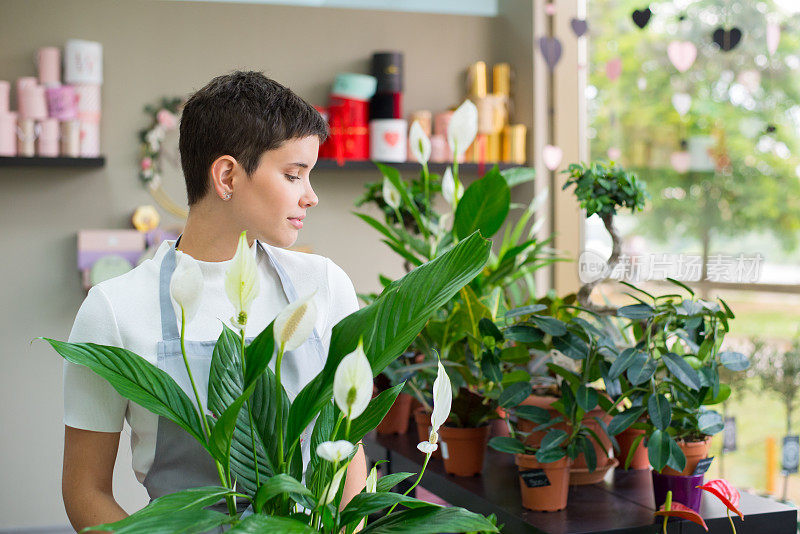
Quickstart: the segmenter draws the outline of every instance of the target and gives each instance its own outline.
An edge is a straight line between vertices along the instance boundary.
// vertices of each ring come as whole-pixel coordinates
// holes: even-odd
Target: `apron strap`
[[[160,267],[159,290],[162,333],[162,340],[180,339],[180,336],[177,324],[177,320],[170,293],[170,284],[172,275],[176,267],[176,256],[175,247],[180,239],[179,237],[174,246],[170,246],[163,259]]]
[[[283,289],[288,302],[291,303],[297,300],[298,296],[294,286],[283,266],[279,263],[271,251],[258,240],[258,244],[261,250],[265,252],[272,266],[276,271],[279,277]]]

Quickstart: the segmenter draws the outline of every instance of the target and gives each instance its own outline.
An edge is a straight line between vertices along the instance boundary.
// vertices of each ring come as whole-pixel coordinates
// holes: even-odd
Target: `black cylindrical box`
[[[399,93],[403,91],[403,54],[400,52],[378,52],[373,54],[372,69],[372,75],[377,78],[377,93]]]

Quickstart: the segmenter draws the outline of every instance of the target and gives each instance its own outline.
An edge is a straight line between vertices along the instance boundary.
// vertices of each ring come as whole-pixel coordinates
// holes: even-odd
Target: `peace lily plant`
[[[433,313],[479,273],[487,261],[490,243],[475,232],[435,259],[389,285],[371,304],[343,319],[333,329],[325,368],[290,400],[281,382],[281,364],[284,354],[302,344],[312,331],[317,313],[311,295],[289,305],[248,344],[243,335],[250,307],[258,292],[255,252],[243,233],[224,286],[235,312],[230,321],[235,330],[224,324],[211,359],[207,399],[200,398],[186,355],[184,336],[186,324],[196,315],[203,283],[199,267],[189,256],[182,256],[171,281],[171,294],[181,311],[181,348],[192,385],[193,401],[169,375],[143,358],[123,348],[86,343],[70,343],[44,338],[64,359],[87,367],[105,379],[122,395],[145,408],[176,423],[200,443],[216,463],[220,485],[191,488],[161,497],[124,520],[89,528],[130,533],[167,532],[199,532],[227,525],[232,533],[257,531],[351,533],[361,524],[364,532],[498,532],[488,519],[460,508],[445,508],[389,491],[412,473],[398,473],[378,479],[374,468],[366,479],[366,489],[343,506],[342,481],[357,448],[356,444],[381,421],[403,387],[401,383],[371,399],[372,379],[408,347]],[[434,389],[435,407],[431,425],[437,430],[449,412],[450,385],[441,365]],[[299,439],[308,426],[312,429],[310,440],[311,458],[304,471]],[[206,508],[223,500],[227,502],[228,514]],[[384,516],[364,526],[369,515],[389,508]],[[240,515],[235,500],[244,499],[251,507]],[[432,451],[437,439],[434,431],[423,450]],[[275,357],[275,373],[268,367]]]

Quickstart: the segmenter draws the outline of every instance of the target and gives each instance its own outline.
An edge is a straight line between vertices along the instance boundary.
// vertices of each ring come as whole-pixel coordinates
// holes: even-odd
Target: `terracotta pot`
[[[633,442],[638,436],[644,434],[646,430],[629,428],[616,436],[621,451],[615,456],[619,462],[619,468],[623,469]],[[629,469],[647,469],[650,467],[647,450],[644,444],[644,439],[638,444],[630,464]]]
[[[605,467],[610,461],[609,451],[613,449],[610,441],[595,418],[596,417],[600,418],[608,425],[612,418],[599,407],[592,410],[584,416],[582,424],[595,432],[602,442],[602,446],[595,441],[591,436],[589,438],[594,448],[597,461],[597,468],[600,469]],[[577,469],[588,468],[584,455],[580,454],[575,460],[572,467]]]
[[[666,466],[662,471],[663,474],[675,476],[687,476],[692,475],[699,461],[708,457],[711,441],[711,436],[707,436],[705,440],[701,441],[678,441],[677,443],[686,457],[686,465],[684,470],[679,472]]]
[[[490,437],[509,437],[510,435],[509,429],[506,423],[505,418],[507,414],[505,410],[499,407],[496,409],[499,419],[492,419],[489,424],[491,428],[490,433]]]
[[[551,407],[552,403],[558,401],[558,397],[553,396],[531,395],[520,404],[534,406],[547,410],[550,414],[551,418],[560,415],[556,410]],[[547,430],[531,433],[526,440],[526,444],[537,449],[547,432]],[[524,432],[530,432],[536,425],[532,422],[526,420],[520,419],[518,423],[519,429]],[[567,431],[566,423],[561,423],[551,428],[557,428]]]
[[[443,427],[439,430],[440,447],[446,473],[460,476],[472,476],[482,473],[484,458],[489,436],[490,425],[484,425],[480,427],[472,428]]]
[[[520,472],[520,485],[522,505],[527,509],[534,511],[554,511],[563,510],[567,506],[570,472],[570,461],[566,457],[553,463],[543,464],[537,461],[534,455],[515,454],[515,460]],[[546,476],[546,482],[542,476],[541,470]]]
[[[377,434],[402,434],[407,432],[409,423],[410,413],[410,408],[412,396],[404,393],[400,393],[382,421],[376,427]]]
[[[413,412],[417,430],[419,441],[428,441],[431,427],[431,412],[426,411],[424,407],[420,407]],[[441,447],[432,453],[432,457],[437,458],[441,458]]]

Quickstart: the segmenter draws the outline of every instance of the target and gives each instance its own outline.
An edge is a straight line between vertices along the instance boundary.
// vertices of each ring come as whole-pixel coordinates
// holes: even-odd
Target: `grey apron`
[[[194,487],[220,485],[219,476],[213,459],[203,447],[183,429],[165,417],[159,416],[158,421],[154,460],[143,482],[151,500],[172,493]],[[184,363],[180,345],[179,326],[170,293],[170,281],[176,266],[176,250],[180,237],[169,249],[163,258],[160,270],[159,294],[163,340],[157,343],[157,367],[170,375],[196,405],[195,397]],[[310,338],[296,350],[286,352],[282,362],[282,383],[291,401],[298,394],[302,387],[321,371],[324,366],[326,356],[321,339],[315,328]],[[185,341],[187,356],[201,401],[207,404],[208,383],[211,360],[216,340],[206,341]],[[276,271],[288,302],[292,304],[299,296],[286,272],[268,248],[258,242],[258,254],[266,254],[272,268]],[[304,469],[310,458],[310,425],[301,437],[301,447]],[[213,507],[219,511],[228,513],[224,501]],[[239,512],[247,507],[247,501],[239,501]],[[201,413],[207,413],[205,405],[201,407]],[[274,369],[274,357],[269,366]]]

